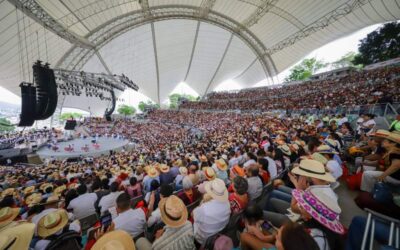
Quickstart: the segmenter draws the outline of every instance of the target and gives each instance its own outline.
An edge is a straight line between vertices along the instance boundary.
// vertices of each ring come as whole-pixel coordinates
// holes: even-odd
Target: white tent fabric
[[[400,0],[296,0],[111,0],[0,0],[0,85],[19,95],[19,82],[24,81],[32,81],[32,64],[38,59],[49,62],[54,66],[70,69],[107,73],[107,66],[113,74],[125,74],[140,86],[140,91],[156,102],[162,103],[179,82],[185,82],[201,95],[211,91],[224,81],[232,79],[244,87],[249,87],[266,78],[269,83],[276,82],[275,76],[315,49],[327,43],[370,25],[400,19]],[[54,21],[51,25],[42,26],[39,22],[43,17],[36,14],[38,8],[43,9],[45,14]],[[74,98],[67,97],[63,104],[79,106]],[[36,8],[15,8],[35,1]],[[109,104],[95,105],[99,110]]]

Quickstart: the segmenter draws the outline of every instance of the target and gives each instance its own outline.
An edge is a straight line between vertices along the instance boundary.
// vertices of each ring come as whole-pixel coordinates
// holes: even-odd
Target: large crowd
[[[208,95],[201,101],[185,102],[179,106],[182,109],[192,109],[233,110],[290,110],[315,109],[320,110],[341,107],[353,107],[365,105],[400,102],[400,66],[394,66],[365,71],[353,71],[348,74],[343,76],[320,80],[308,81],[298,84],[285,84],[280,87],[267,87],[247,89],[232,93],[228,92],[213,92]]]
[[[131,139],[135,147],[95,158],[91,161],[46,161],[45,165],[0,166],[0,249],[211,249],[277,249],[281,250],[346,249],[359,249],[367,218],[361,215],[355,217],[348,228],[341,223],[340,197],[336,193],[340,178],[347,177],[351,171],[352,177],[361,176],[358,186],[361,191],[355,200],[357,205],[399,219],[400,211],[395,189],[400,185],[400,135],[395,123],[391,131],[377,130],[372,118],[367,114],[359,118],[357,127],[354,131],[345,117],[316,118],[302,117],[279,117],[257,114],[220,113],[195,111],[154,110],[142,121],[119,120],[112,122],[91,118],[83,123],[89,132],[100,136],[115,135]],[[390,225],[377,221],[374,236],[381,244],[387,244]],[[385,180],[391,196],[388,200],[378,199],[373,190]],[[358,169],[353,169],[348,165],[353,162]]]

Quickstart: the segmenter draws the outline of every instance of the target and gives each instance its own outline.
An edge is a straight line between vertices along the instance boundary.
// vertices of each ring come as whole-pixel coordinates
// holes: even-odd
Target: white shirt
[[[229,221],[231,211],[229,201],[221,202],[216,200],[212,200],[207,202],[196,208],[193,212],[194,225],[194,230],[195,238],[199,243],[203,244],[208,237],[216,233],[221,231],[227,225]]]
[[[97,200],[97,195],[94,193],[86,193],[82,195],[81,195],[74,199],[69,203],[68,209],[72,209],[74,215],[76,219],[80,219],[90,215],[96,213],[95,207],[94,205]]]
[[[320,229],[312,228],[314,229],[310,229],[310,235],[315,241],[319,247],[319,249],[324,250],[330,250],[329,244],[327,239],[324,234]]]
[[[326,166],[329,170],[329,171],[336,180],[341,176],[343,172],[341,167],[337,161],[335,160],[329,160],[326,165]]]
[[[125,231],[129,233],[131,236],[133,238],[139,235],[144,232],[146,221],[146,217],[144,212],[142,209],[138,208],[139,209],[130,209],[124,212],[119,214],[113,221],[116,230],[120,229]]]
[[[343,123],[348,122],[348,118],[346,117],[341,118],[338,122],[338,126],[341,126]]]
[[[277,169],[275,161],[271,158],[270,157],[266,157],[264,158],[268,160],[268,171],[271,179],[275,178],[277,175]]]
[[[162,221],[161,218],[161,214],[159,208],[158,208],[152,212],[150,217],[148,218],[147,222],[147,226],[150,227]]]
[[[99,202],[99,205],[97,206],[101,207],[101,214],[105,214],[104,213],[109,210],[108,209],[116,206],[116,200],[118,196],[122,193],[124,193],[122,191],[118,192],[113,192],[105,196],[103,196]]]
[[[51,241],[50,240],[42,239],[35,244],[34,249],[35,250],[42,250],[46,249],[46,248]],[[81,229],[79,222],[80,221],[74,221],[69,225],[69,229],[70,231],[74,231],[78,233],[80,233]],[[62,229],[55,233],[55,235],[59,235],[62,233]]]
[[[368,127],[372,125],[371,130],[370,128],[367,134],[368,135],[369,135],[371,131],[375,128],[376,124],[376,122],[372,119],[369,120],[365,122],[364,121],[362,125],[365,129],[365,127]]]
[[[250,177],[246,179],[248,183],[248,188],[247,192],[250,200],[253,200],[257,198],[261,195],[263,186],[261,179],[257,176],[253,176],[255,177]]]

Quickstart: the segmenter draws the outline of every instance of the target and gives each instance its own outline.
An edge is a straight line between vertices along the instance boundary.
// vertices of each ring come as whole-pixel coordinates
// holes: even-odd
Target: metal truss
[[[198,15],[202,17],[206,17],[209,13],[210,11],[213,7],[216,1],[217,0],[204,0],[201,2],[200,9]]]
[[[21,11],[33,19],[44,27],[51,31],[57,35],[74,44],[84,48],[93,48],[94,46],[84,38],[67,29],[61,24],[57,21],[44,10],[37,1],[33,0],[7,0],[12,4]]]
[[[318,31],[323,29],[339,19],[347,15],[369,2],[369,0],[354,0],[350,3],[344,3],[341,7],[337,8],[311,24],[307,26],[301,30],[291,35],[285,39],[274,45],[266,50],[267,53],[271,55],[285,48],[294,44],[298,41],[303,39],[313,34]]]
[[[273,63],[271,58],[266,51],[264,44],[248,29],[236,21],[219,13],[209,10],[208,16],[199,16],[199,7],[179,5],[165,5],[165,6],[150,7],[151,16],[147,16],[142,10],[130,12],[110,20],[89,33],[86,37],[89,41],[95,45],[94,49],[83,48],[76,45],[71,48],[60,60],[55,67],[73,70],[80,70],[95,53],[95,50],[98,50],[116,37],[130,30],[138,27],[142,25],[154,22],[173,19],[186,19],[209,23],[222,28],[232,33],[239,38],[250,47],[260,61],[266,75],[271,77],[277,74],[277,70]]]
[[[266,13],[270,11],[270,9],[274,7],[274,4],[279,0],[265,0],[262,5],[258,7],[254,13],[253,13],[247,18],[243,21],[242,25],[247,28],[250,27],[258,22]]]

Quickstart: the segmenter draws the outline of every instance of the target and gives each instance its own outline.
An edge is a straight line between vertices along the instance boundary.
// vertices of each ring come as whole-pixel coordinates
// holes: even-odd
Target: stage
[[[56,151],[52,148],[47,147],[43,147],[35,153],[42,159],[51,158],[61,160],[66,158],[70,158],[82,156],[84,157],[93,156],[108,155],[110,150],[118,151],[129,144],[129,141],[127,140],[112,138],[105,138],[101,137],[97,139],[97,143],[95,144],[92,142],[93,138],[79,139],[75,139],[68,141],[56,143],[58,148]]]

